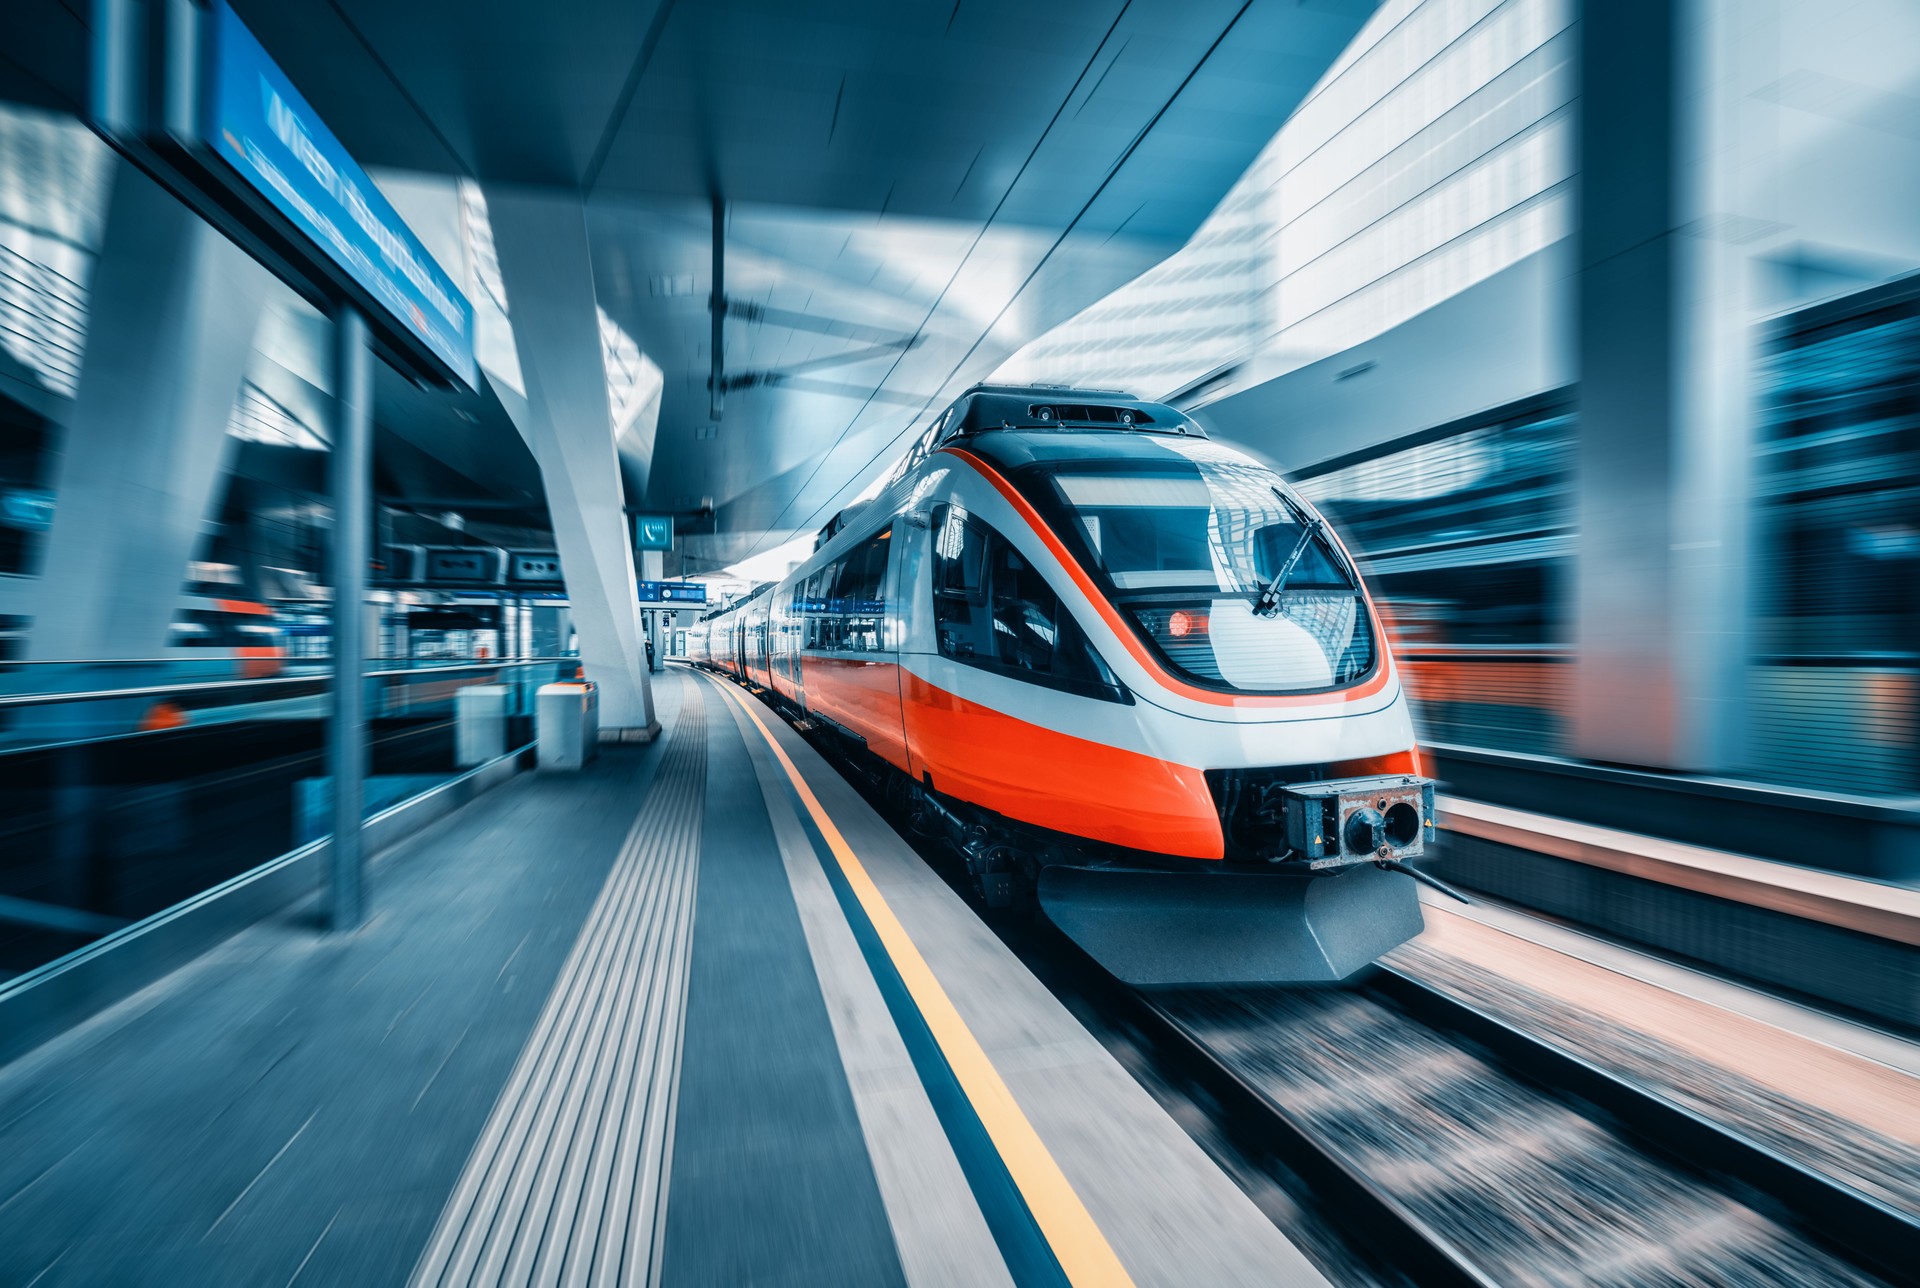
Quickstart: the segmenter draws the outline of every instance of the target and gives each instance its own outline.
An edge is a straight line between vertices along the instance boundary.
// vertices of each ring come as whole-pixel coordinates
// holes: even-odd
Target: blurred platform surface
[[[1420,939],[1387,956],[1386,964],[1807,1168],[1864,1193],[1915,1220],[1920,1214],[1920,1045],[1910,1032],[1896,1032],[1703,969],[1699,964],[1658,955],[1485,900],[1468,907],[1422,893],[1428,927]]]
[[[1454,795],[1440,796],[1437,811],[1444,842],[1432,867],[1449,881],[1500,900],[1780,990],[1911,1032],[1920,1031],[1920,889],[1912,880],[1870,879],[1820,866],[1832,846],[1799,849],[1807,864],[1796,864]]]
[[[0,1276],[8,1284],[418,1283],[985,1284],[1014,1282],[1315,1284],[1321,1277],[1259,1210],[939,879],[797,735],[715,680],[676,670],[659,683],[663,736],[648,747],[611,747],[578,775],[522,775],[385,855],[373,869],[374,914],[357,934],[320,936],[308,907],[260,923],[157,984],[0,1069]]]

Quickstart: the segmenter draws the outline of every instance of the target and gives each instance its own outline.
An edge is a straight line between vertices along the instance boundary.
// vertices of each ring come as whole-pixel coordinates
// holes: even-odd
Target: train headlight
[[[1202,604],[1172,608],[1159,607],[1134,610],[1134,616],[1154,639],[1163,645],[1174,640],[1198,642],[1210,632],[1209,605]]]

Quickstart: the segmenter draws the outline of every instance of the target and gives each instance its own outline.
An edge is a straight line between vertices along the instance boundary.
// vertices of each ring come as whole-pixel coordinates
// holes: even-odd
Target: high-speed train
[[[837,517],[808,561],[689,631],[690,660],[733,676],[840,742],[921,829],[943,831],[963,855],[989,905],[1035,893],[1047,916],[1118,977],[1141,986],[1343,979],[1422,929],[1412,865],[1433,837],[1433,795],[1380,619],[1345,549],[1318,514],[1267,466],[1217,443],[1174,408],[1107,391],[982,385],[969,390],[937,418],[870,505]]]

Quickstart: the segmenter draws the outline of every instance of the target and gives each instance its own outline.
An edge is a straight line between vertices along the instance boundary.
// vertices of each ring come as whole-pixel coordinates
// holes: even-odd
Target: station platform
[[[0,1071],[0,1284],[289,1284],[1322,1284],[1322,1276],[1218,1166],[826,762],[757,702],[711,677],[675,667],[656,686],[663,735],[648,746],[612,745],[577,775],[522,774],[381,857],[371,871],[372,917],[356,934],[322,935],[308,907],[267,920]]]

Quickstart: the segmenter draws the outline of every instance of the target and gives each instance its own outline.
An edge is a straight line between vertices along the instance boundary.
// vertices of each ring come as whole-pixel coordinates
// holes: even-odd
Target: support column
[[[650,667],[653,672],[663,670],[666,651],[661,635],[661,621],[663,614],[657,609],[651,609],[645,612],[645,628],[654,645],[654,652]],[[639,551],[640,565],[640,579],[644,581],[664,581],[664,552],[657,550]]]
[[[55,512],[29,634],[30,656],[46,659],[157,657],[166,644],[185,575],[229,458],[228,426],[270,285],[267,273],[129,164],[117,165],[103,245],[91,286],[88,329],[77,394],[60,443]]]
[[[623,481],[611,415],[584,211],[579,197],[515,190],[488,190],[485,197],[526,390],[525,402],[502,396],[540,467],[586,676],[599,684],[601,729],[646,738],[658,730],[646,666]]]
[[[1700,8],[1690,0],[1592,0],[1582,12],[1578,311],[1579,345],[1578,549],[1574,582],[1573,751],[1589,759],[1692,771],[1725,769],[1737,761],[1746,657],[1746,480],[1750,450],[1750,346],[1737,249],[1713,238],[1709,102],[1698,70]]]
[[[335,932],[358,928],[364,915],[363,787],[367,760],[367,733],[364,680],[367,627],[365,616],[372,475],[372,359],[366,322],[356,309],[343,305],[336,313],[333,326],[334,430],[330,464],[330,487],[334,512],[331,562],[333,685],[328,735],[328,761],[332,790],[330,925]]]

